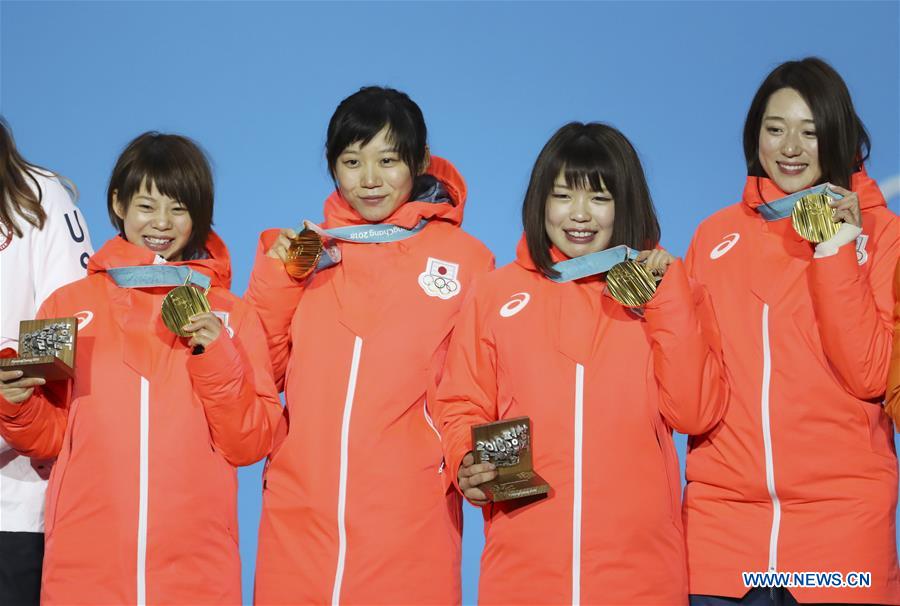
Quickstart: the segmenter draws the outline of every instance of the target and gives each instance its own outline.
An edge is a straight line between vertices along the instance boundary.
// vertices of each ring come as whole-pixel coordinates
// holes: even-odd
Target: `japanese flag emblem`
[[[418,276],[418,283],[428,296],[441,298],[446,300],[458,295],[461,291],[461,285],[458,280],[459,265],[457,264],[429,257],[427,261],[425,271]]]

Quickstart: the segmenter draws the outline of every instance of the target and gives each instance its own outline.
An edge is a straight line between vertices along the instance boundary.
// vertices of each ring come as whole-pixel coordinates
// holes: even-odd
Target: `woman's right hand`
[[[287,254],[293,239],[297,237],[297,233],[292,229],[282,229],[279,234],[277,239],[267,252],[266,254],[268,257],[277,258],[283,262],[287,262]]]
[[[463,459],[458,472],[458,485],[464,497],[474,505],[481,506],[488,504],[490,500],[478,486],[494,479],[498,476],[495,466],[489,463],[475,464],[474,453],[468,452]]]
[[[0,371],[0,394],[9,402],[15,404],[21,404],[30,398],[36,386],[44,385],[47,382],[42,378],[22,378],[24,373],[20,370],[12,370],[8,371]]]

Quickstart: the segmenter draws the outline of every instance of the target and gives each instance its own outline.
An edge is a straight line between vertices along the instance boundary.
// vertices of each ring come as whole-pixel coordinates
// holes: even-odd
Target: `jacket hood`
[[[104,272],[109,268],[158,264],[158,256],[149,249],[131,243],[121,236],[116,236],[109,240],[88,260],[88,274]],[[230,256],[224,242],[211,230],[205,246],[208,258],[166,263],[175,266],[183,265],[210,277],[212,286],[230,289],[231,283],[231,275]]]
[[[742,199],[745,204],[754,210],[759,206],[765,203],[769,203],[789,195],[788,193],[784,192],[769,178],[748,176],[745,185]],[[852,175],[849,189],[857,194],[860,202],[860,209],[867,209],[879,206],[886,206],[886,202],[875,180],[869,177],[864,168]]]
[[[429,167],[425,174],[434,177],[443,187],[450,199],[450,202],[432,202],[411,200],[401,205],[384,221],[410,230],[423,219],[437,219],[460,225],[462,221],[467,192],[465,181],[451,162],[432,155]],[[341,195],[336,189],[326,200],[324,206],[325,228],[330,228],[349,225],[358,225],[369,223],[359,215]]]

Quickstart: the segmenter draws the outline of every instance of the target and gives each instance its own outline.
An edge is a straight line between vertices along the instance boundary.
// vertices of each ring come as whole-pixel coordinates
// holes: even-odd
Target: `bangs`
[[[200,189],[189,174],[190,161],[174,151],[169,145],[167,150],[160,146],[150,145],[142,155],[136,157],[125,175],[119,191],[120,199],[129,200],[141,191],[142,186],[149,192],[155,187],[159,193],[175,200],[189,207],[195,206],[201,196]]]
[[[415,171],[419,163],[410,141],[416,137],[411,125],[396,116],[392,116],[388,108],[368,107],[362,112],[348,115],[338,131],[333,134],[330,140],[327,155],[333,157],[334,162],[329,163],[332,170],[339,156],[351,145],[358,144],[362,147],[370,143],[381,131],[386,129],[385,138],[411,170]]]
[[[362,89],[341,102],[329,122],[326,145],[326,156],[330,173],[333,179],[338,157],[350,146],[358,143],[361,147],[370,143],[379,132],[387,128],[386,139],[413,173],[417,175],[426,155],[427,130],[420,110],[417,105],[404,94],[392,89],[370,87]]]
[[[342,152],[351,145],[359,143],[361,147],[367,145],[378,133],[387,128],[386,138],[392,145],[397,146],[397,141],[393,127],[390,123],[389,117],[370,107],[366,114],[349,116],[338,138],[335,142]]]
[[[613,187],[611,182],[614,178],[615,173],[610,156],[598,142],[588,137],[579,137],[574,139],[561,149],[558,158],[561,166],[556,172],[563,171],[566,186],[570,188],[598,192],[606,190],[611,192]]]

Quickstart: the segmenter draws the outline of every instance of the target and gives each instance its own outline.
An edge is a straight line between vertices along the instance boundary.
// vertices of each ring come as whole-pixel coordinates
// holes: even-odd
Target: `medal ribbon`
[[[211,281],[209,277],[186,266],[157,265],[149,266],[136,266],[109,268],[107,272],[118,286],[124,288],[143,288],[169,286],[179,286],[191,283],[205,290],[210,287]]]
[[[613,266],[623,261],[636,259],[639,252],[624,245],[614,247],[557,263],[552,266],[560,275],[555,278],[550,278],[553,282],[563,283],[606,272],[610,270]]]
[[[819,185],[799,191],[774,201],[760,205],[756,209],[763,218],[767,221],[773,221],[783,219],[791,216],[794,206],[799,199],[805,196],[813,194],[822,194],[837,199],[843,198],[844,196],[830,189],[827,184]]]
[[[355,225],[324,229],[309,221],[305,221],[299,232],[305,227],[314,231],[322,238],[324,248],[314,272],[336,265],[342,259],[338,245],[327,241],[332,240],[359,243],[385,243],[401,241],[411,237],[423,230],[430,219],[422,219],[416,226],[410,229],[388,223]],[[425,175],[416,179],[416,191],[412,201],[435,203],[449,203],[451,200],[443,184],[433,176]]]
[[[340,262],[341,256],[338,247],[328,244],[328,240],[334,240],[358,243],[382,243],[395,242],[407,239],[422,231],[428,223],[428,219],[424,219],[411,229],[407,229],[390,223],[358,225],[324,229],[309,221],[304,221],[304,226],[318,233],[322,238],[325,249],[320,257],[315,270],[316,272],[335,265]]]

